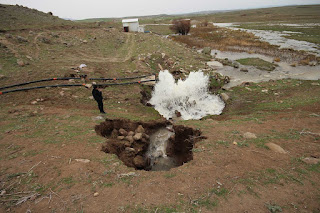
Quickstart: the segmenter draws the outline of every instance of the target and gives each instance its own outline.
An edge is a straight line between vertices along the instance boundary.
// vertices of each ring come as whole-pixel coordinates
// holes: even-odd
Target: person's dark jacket
[[[101,90],[100,92],[97,88],[95,88],[92,90],[92,94],[95,100],[98,101],[102,101],[103,99],[102,94]]]

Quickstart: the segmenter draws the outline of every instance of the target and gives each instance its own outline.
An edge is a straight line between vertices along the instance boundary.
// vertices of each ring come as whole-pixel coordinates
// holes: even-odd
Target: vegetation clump
[[[171,23],[173,24],[170,28],[173,32],[183,35],[187,35],[189,33],[191,26],[190,19],[183,19],[181,20],[175,20]]]
[[[236,61],[240,63],[240,64],[248,66],[253,66],[261,70],[269,71],[273,71],[276,67],[277,65],[266,61],[262,59],[258,58],[243,58],[245,59],[240,59]]]

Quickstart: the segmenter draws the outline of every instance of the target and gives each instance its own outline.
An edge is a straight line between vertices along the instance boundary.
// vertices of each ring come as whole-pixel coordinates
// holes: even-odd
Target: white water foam
[[[161,115],[167,119],[174,117],[176,111],[181,112],[181,118],[185,120],[196,119],[200,119],[207,115],[217,115],[221,114],[225,106],[224,102],[218,96],[214,95],[208,93],[208,89],[209,77],[202,72],[191,72],[186,80],[180,80],[176,83],[172,75],[167,71],[167,70],[159,72],[159,80],[155,86],[152,94],[152,98],[149,101]]]

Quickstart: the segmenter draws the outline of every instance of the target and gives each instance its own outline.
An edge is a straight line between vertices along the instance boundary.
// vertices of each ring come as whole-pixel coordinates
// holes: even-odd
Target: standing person
[[[100,112],[101,113],[105,114],[103,107],[103,101],[102,92],[97,89],[97,85],[93,85],[93,87],[92,94],[95,100],[97,101]]]

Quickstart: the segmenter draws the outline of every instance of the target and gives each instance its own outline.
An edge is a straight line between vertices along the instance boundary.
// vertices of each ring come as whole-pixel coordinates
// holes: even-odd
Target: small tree
[[[172,23],[173,24],[170,28],[173,32],[183,35],[187,35],[189,33],[191,26],[191,24],[190,19],[183,19],[179,20],[173,20]]]

